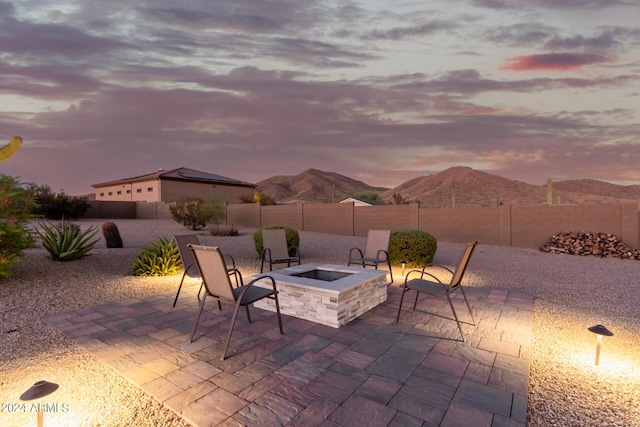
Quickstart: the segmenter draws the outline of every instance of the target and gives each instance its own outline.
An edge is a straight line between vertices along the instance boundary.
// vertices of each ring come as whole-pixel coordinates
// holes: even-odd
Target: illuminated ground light
[[[60,385],[53,383],[43,380],[42,380],[35,383],[26,391],[20,396],[20,401],[35,401],[39,399],[47,396],[51,394],[57,390]],[[43,427],[44,424],[43,419],[44,411],[40,403],[37,403],[37,427]]]
[[[595,365],[599,367],[600,359],[600,355],[602,340],[602,336],[613,336],[613,333],[604,326],[598,323],[598,325],[592,326],[588,328],[589,331],[596,334],[597,336],[596,356],[595,361]]]

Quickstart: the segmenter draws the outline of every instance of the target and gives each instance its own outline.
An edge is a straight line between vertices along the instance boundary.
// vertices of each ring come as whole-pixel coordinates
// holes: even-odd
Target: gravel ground
[[[496,247],[479,244],[468,268],[467,285],[528,292],[535,297],[527,425],[532,426],[640,426],[640,328],[637,290],[640,266],[638,261],[550,254],[531,249]],[[116,220],[125,248],[108,250],[103,238],[87,258],[71,262],[53,262],[43,248],[29,249],[23,264],[14,269],[14,278],[0,281],[0,401],[3,405],[0,420],[2,426],[35,425],[35,414],[28,412],[9,412],[10,405],[18,404],[20,394],[36,381],[43,379],[62,384],[54,396],[60,407],[45,416],[46,426],[189,426],[185,422],[42,321],[42,316],[160,292],[175,291],[180,276],[157,278],[132,277],[130,273],[131,262],[143,247],[158,237],[190,232],[173,221],[151,220]],[[301,253],[303,260],[344,264],[350,247],[364,245],[364,238],[301,232]],[[258,272],[260,263],[253,247],[252,229],[241,229],[239,237],[212,237],[206,230],[200,232],[203,243],[219,245],[225,253],[233,256],[244,275]],[[616,335],[605,339],[599,368],[594,366],[596,339],[586,328],[599,322],[605,325]],[[464,244],[440,242],[435,262],[450,265],[456,262]],[[99,226],[105,221],[81,221],[82,227]]]

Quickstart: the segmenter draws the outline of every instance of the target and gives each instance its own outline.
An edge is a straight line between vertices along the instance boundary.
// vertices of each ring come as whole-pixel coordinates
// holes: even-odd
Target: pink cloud
[[[581,68],[586,65],[591,65],[609,62],[611,61],[602,55],[583,53],[550,53],[537,55],[520,56],[508,59],[506,63],[500,68],[503,69],[518,71],[541,70],[549,70],[564,71]]]

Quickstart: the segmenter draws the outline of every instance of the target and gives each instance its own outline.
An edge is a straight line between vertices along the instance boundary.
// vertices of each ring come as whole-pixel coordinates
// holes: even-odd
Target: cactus
[[[551,179],[548,179],[547,182],[547,200],[546,204],[549,206],[552,206],[553,204],[552,191],[552,183]]]
[[[107,222],[103,223],[102,228],[103,234],[107,244],[107,248],[123,248],[123,243],[118,230],[117,226],[112,222]]]

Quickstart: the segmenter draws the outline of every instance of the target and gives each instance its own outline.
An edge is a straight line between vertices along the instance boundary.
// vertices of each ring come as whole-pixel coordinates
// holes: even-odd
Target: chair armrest
[[[378,250],[376,257],[376,259],[378,262],[383,261],[387,261],[389,258],[388,251],[384,250],[380,249],[382,250]],[[384,258],[382,257],[381,256],[382,253],[384,256]]]
[[[231,255],[224,255],[224,257],[230,261],[230,265],[232,267],[227,269],[229,270],[234,269],[234,270],[236,269],[236,265],[235,260]]]
[[[363,258],[363,254],[361,250],[359,248],[355,247],[353,248],[351,248],[349,254],[349,259],[361,259]],[[353,252],[356,251],[359,255],[359,257],[357,258],[353,256]]]
[[[275,279],[272,276],[268,275],[262,275],[255,278],[245,285],[244,284],[244,289],[241,293],[241,295],[243,295],[249,287],[250,287],[258,281],[264,279],[269,279],[271,282],[274,291],[277,292],[276,283]]]

